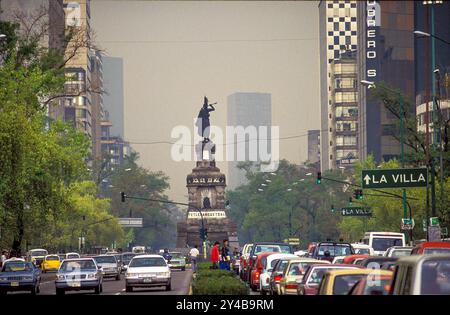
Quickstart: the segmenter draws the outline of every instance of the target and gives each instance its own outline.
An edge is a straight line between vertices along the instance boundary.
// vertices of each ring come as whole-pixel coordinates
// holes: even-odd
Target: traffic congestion
[[[244,245],[240,256],[238,274],[241,280],[248,284],[253,294],[270,295],[423,295],[431,294],[450,295],[450,241],[432,242],[423,241],[411,246],[406,246],[404,234],[389,232],[367,232],[360,243],[346,243],[342,241],[337,242],[328,240],[323,242],[311,243],[307,249],[295,251],[293,247],[284,243],[258,242]]]

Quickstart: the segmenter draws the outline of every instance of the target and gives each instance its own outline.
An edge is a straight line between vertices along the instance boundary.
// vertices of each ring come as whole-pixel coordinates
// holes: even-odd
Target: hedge
[[[200,263],[198,266],[196,275],[192,285],[192,295],[249,295],[249,290],[246,284],[236,277],[233,272],[225,270],[214,270],[210,269],[211,263]]]

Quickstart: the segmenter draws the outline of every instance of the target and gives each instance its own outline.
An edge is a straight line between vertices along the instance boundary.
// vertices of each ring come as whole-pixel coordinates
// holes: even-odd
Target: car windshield
[[[60,256],[47,256],[45,259],[48,261],[58,261],[60,260],[59,257]]]
[[[314,262],[294,262],[296,263],[291,263],[288,273],[289,276],[299,276],[304,274],[306,267],[312,264]]]
[[[97,263],[106,263],[115,264],[116,262],[116,260],[114,256],[99,256],[94,258]]]
[[[450,248],[426,248],[424,251],[425,254],[450,254]]]
[[[254,252],[255,255],[259,253],[268,252],[280,252],[280,246],[276,245],[257,245]]]
[[[32,263],[28,262],[24,262],[18,261],[16,262],[6,262],[2,269],[2,272],[17,272],[28,271],[33,270],[33,266]]]
[[[398,246],[404,246],[402,238],[373,238],[372,243],[372,248],[376,251],[386,251],[389,247]]]
[[[320,283],[323,276],[327,271],[332,270],[350,269],[354,269],[353,268],[335,267],[321,267],[317,268],[313,268],[315,269],[311,270],[311,273],[307,282],[309,284],[318,284]]]
[[[346,295],[357,281],[358,281],[365,275],[343,275],[341,276],[336,276],[335,279],[333,287],[333,295]]]
[[[329,251],[330,256],[344,256],[351,255],[351,247],[348,245],[320,245],[318,249],[318,255],[321,256],[325,256],[325,252]]]
[[[429,260],[423,263],[422,268],[422,281],[421,294],[444,295],[450,295],[450,256],[447,260]]]
[[[370,254],[370,250],[367,248],[355,248],[355,254]]]
[[[89,260],[64,261],[61,266],[59,272],[65,273],[72,272],[90,270],[95,270],[96,268],[94,261],[89,259]]]
[[[33,251],[29,254],[33,257],[34,256],[45,256],[49,253],[46,251]]]
[[[67,254],[67,259],[70,259],[79,258],[79,255],[75,254],[69,254],[68,256]]]
[[[395,251],[394,249],[391,255],[391,257],[397,257],[410,256],[411,252],[411,249],[396,249]]]
[[[132,260],[129,266],[130,267],[162,267],[167,266],[166,262],[165,262],[164,258],[154,257],[150,257],[148,258],[136,258]]]
[[[180,253],[170,253],[170,254],[172,257],[172,259],[184,259],[183,255]]]
[[[273,269],[278,261],[279,261],[279,259],[275,259],[271,261],[271,267],[269,268]]]
[[[281,260],[277,266],[276,271],[279,271],[284,270],[288,263],[288,261],[287,260],[283,260],[282,262]]]
[[[122,257],[122,262],[126,264],[127,263],[129,263],[134,256],[137,256],[134,254],[123,254]]]

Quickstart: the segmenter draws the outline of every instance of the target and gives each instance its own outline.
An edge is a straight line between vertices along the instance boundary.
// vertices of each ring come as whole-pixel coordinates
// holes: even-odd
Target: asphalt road
[[[183,271],[173,270],[172,273],[172,291],[165,291],[165,287],[141,288],[134,288],[133,292],[125,292],[125,282],[123,273],[120,281],[117,281],[113,278],[105,278],[103,281],[103,290],[102,295],[187,295],[189,292],[189,288],[192,277],[192,271],[190,270]],[[56,295],[54,279],[55,281],[55,273],[42,274],[41,281],[40,291],[39,295]],[[68,295],[77,294],[90,295],[94,295],[94,290],[90,291],[71,291],[65,293]],[[26,292],[8,292],[8,294],[30,294]]]

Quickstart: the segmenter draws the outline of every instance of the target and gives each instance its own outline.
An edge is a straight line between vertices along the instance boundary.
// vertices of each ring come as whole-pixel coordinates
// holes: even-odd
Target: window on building
[[[334,29],[333,27],[334,31],[339,31],[339,23],[338,22],[334,22]]]

